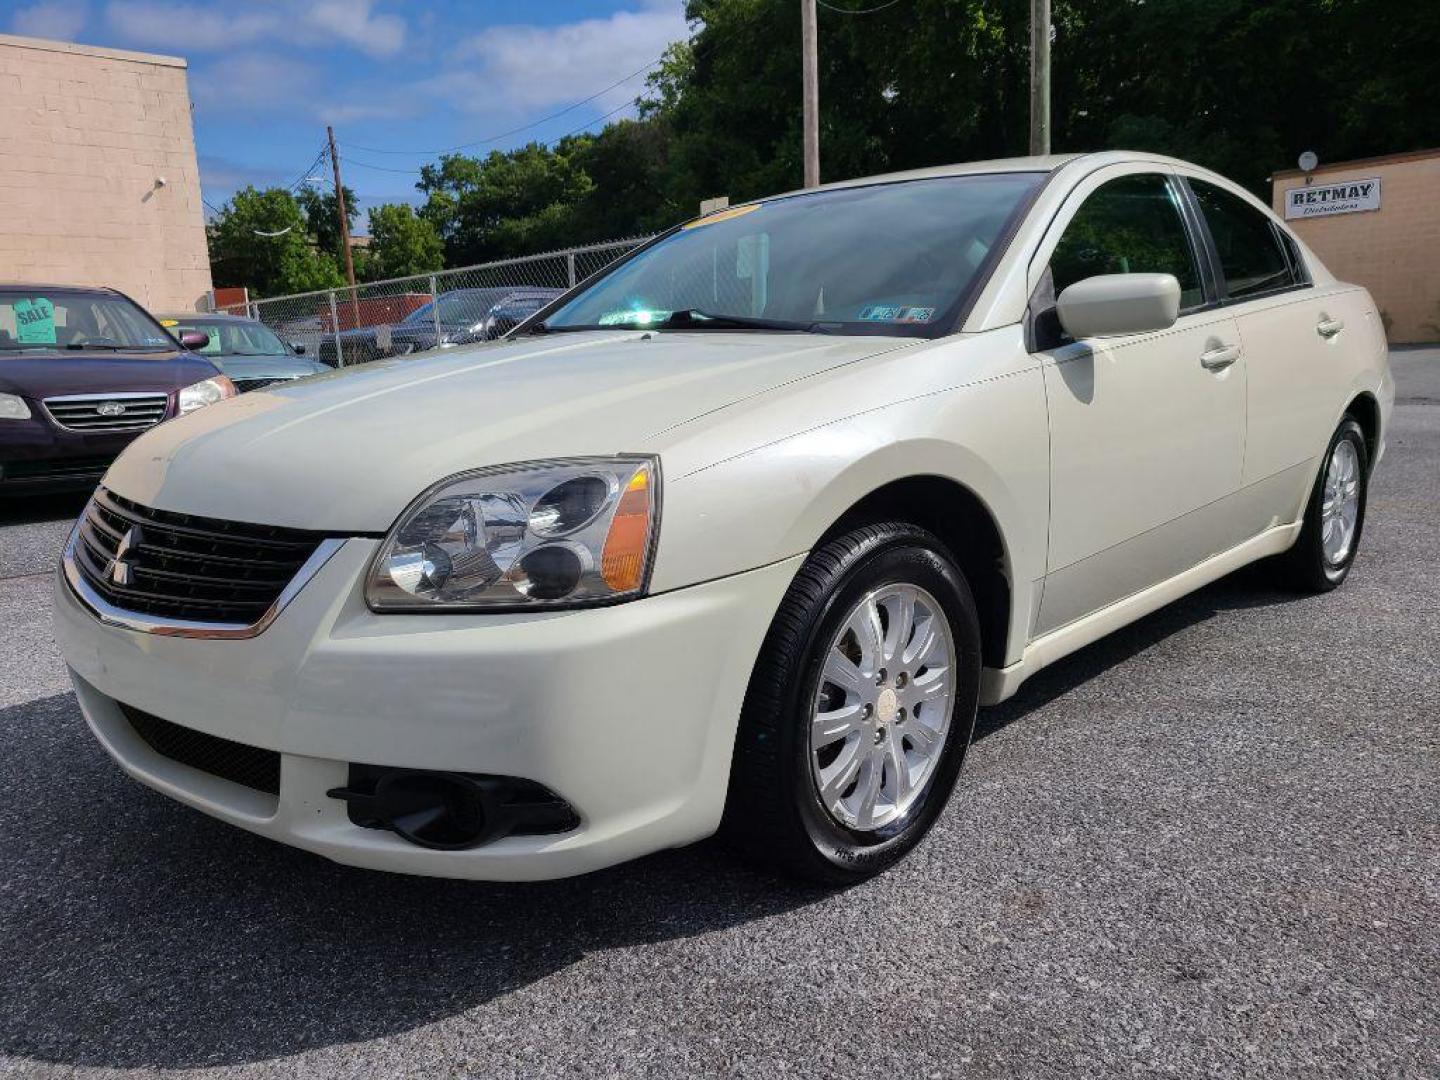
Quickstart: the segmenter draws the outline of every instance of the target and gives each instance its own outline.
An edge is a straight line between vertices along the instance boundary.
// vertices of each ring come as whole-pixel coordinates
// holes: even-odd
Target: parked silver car
[[[209,359],[234,383],[237,390],[242,393],[329,370],[325,365],[304,356],[305,346],[298,344],[288,345],[260,321],[226,314],[173,314],[160,316],[161,322],[178,341],[182,333],[195,332],[207,335],[208,343],[193,350]]]

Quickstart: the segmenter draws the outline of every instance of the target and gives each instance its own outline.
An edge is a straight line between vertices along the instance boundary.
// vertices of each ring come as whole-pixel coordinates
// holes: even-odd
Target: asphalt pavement
[[[207,819],[124,778],[85,731],[49,629],[50,570],[79,500],[0,508],[0,1077],[107,1076],[134,1071],[241,1077],[465,1076],[1018,1077],[1132,1076],[1437,1078],[1440,1067],[1440,350],[1396,350],[1399,398],[1388,451],[1374,478],[1361,553],[1347,585],[1328,596],[1299,598],[1271,589],[1262,568],[1239,572],[1038,674],[1011,703],[986,711],[954,800],[929,839],[895,870],[863,886],[833,893],[779,883],[706,844],[568,882],[515,887],[412,879],[342,868]]]

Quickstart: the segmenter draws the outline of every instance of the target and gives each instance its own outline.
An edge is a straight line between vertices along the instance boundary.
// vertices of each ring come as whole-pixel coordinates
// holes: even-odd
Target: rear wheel
[[[893,864],[926,833],[946,803],[962,763],[974,724],[980,673],[980,638],[976,608],[966,581],[937,537],[909,524],[887,523],[854,530],[817,549],[796,576],[767,635],[742,710],[723,832],[738,848],[791,874],[836,884],[863,879]]]
[[[1282,580],[1291,587],[1308,592],[1324,592],[1335,588],[1343,582],[1353,563],[1363,531],[1369,474],[1368,450],[1363,431],[1354,419],[1347,415],[1332,437],[1308,504],[1301,532],[1294,546],[1281,559]]]

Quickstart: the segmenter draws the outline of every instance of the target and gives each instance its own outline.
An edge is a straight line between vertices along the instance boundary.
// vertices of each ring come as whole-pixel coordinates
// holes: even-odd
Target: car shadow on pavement
[[[1090,680],[1130,660],[1158,642],[1225,611],[1272,606],[1302,599],[1300,594],[1275,588],[1273,581],[1274,572],[1265,561],[1245,567],[1138,620],[1065,657],[1030,677],[1013,697],[999,705],[979,710],[973,738],[977,741],[999,731]]]
[[[823,889],[799,887],[748,868],[707,842],[566,882],[502,885],[405,877],[342,867],[217,822],[136,785],[112,764],[88,734],[72,694],[59,694],[0,711],[0,872],[0,935],[5,991],[0,997],[0,1053],[35,1061],[81,1066],[186,1068],[265,1061],[323,1047],[396,1035],[465,1012],[605,950],[698,936],[840,897]],[[982,712],[976,738],[993,733],[1162,639],[1228,608],[1276,603],[1286,596],[1227,579],[1038,673],[1011,702]]]
[[[0,807],[0,944],[4,991],[0,996],[0,1055],[73,1066],[185,1068],[263,1061],[323,1047],[399,1034],[466,1011],[607,949],[688,938],[825,900],[829,891],[787,884],[741,864],[712,844],[664,853],[574,880],[509,886],[411,877],[345,868],[217,822],[133,783],[103,755],[68,692],[0,710],[0,784],[10,795]]]
[[[88,489],[82,492],[71,492],[21,497],[0,497],[0,526],[30,524],[39,522],[62,521],[72,522],[79,516],[91,493]]]

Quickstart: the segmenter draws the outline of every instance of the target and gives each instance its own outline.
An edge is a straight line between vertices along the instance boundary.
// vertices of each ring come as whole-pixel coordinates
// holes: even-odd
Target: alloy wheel
[[[916,585],[890,584],[868,593],[848,613],[826,651],[811,714],[809,753],[813,780],[825,810],[841,825],[859,831],[875,831],[901,818],[916,801],[944,753],[955,697],[955,644],[949,623],[936,599]]]
[[[1343,565],[1349,556],[1353,545],[1358,520],[1361,482],[1359,459],[1354,443],[1348,438],[1341,438],[1336,442],[1327,464],[1321,504],[1321,543],[1326,561],[1331,568]]]

